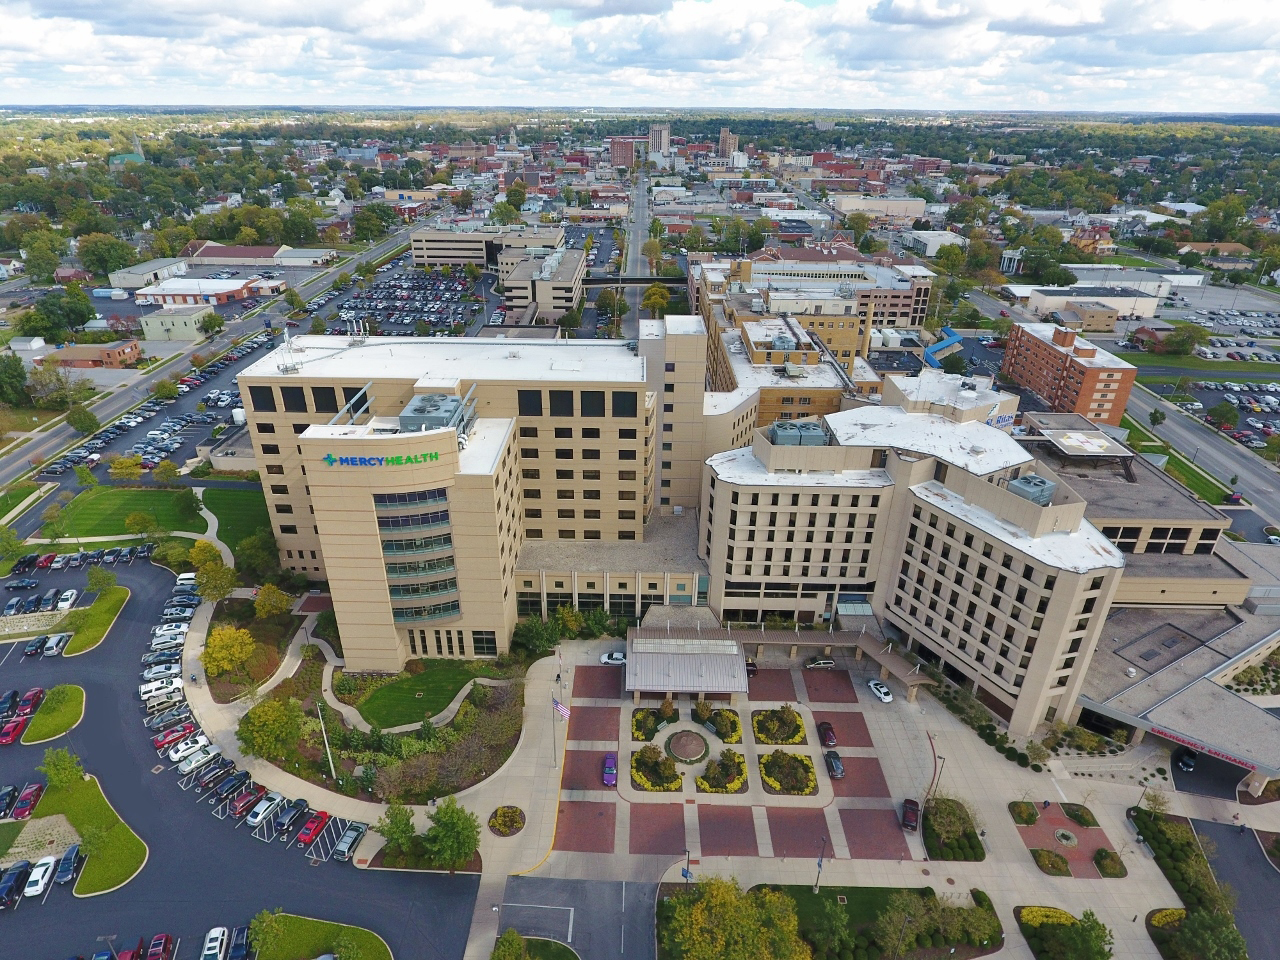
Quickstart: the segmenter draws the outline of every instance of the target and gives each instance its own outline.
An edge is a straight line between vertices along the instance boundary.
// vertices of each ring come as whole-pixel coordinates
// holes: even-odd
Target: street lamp
[[[118,936],[116,933],[111,935],[105,935],[96,937],[96,942],[106,942],[114,959],[114,960],[118,960],[118,955],[115,950],[114,945],[114,941]]]
[[[828,838],[824,833],[822,839],[822,843],[819,858],[817,864],[817,874],[815,878],[815,882],[813,888],[813,893],[817,894],[819,890],[819,885]]]

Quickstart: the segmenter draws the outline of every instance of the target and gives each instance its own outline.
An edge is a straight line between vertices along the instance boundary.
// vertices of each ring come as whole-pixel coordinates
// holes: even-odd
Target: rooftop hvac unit
[[[775,445],[801,445],[802,441],[798,425],[792,422],[779,421],[773,424],[771,430],[771,442]]]
[[[799,441],[801,446],[827,446],[827,435],[819,422],[803,421],[794,424],[799,433]]]
[[[1046,479],[1034,474],[1029,474],[1010,481],[1007,485],[1008,490],[1018,496],[1042,506],[1048,506],[1052,501],[1057,486],[1056,482]]]
[[[788,351],[797,349],[797,341],[790,333],[776,333],[772,340],[772,348],[776,350]]]

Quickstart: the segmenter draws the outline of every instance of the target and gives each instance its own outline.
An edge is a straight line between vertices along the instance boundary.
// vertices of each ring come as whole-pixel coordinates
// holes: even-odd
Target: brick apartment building
[[[1014,324],[1008,339],[1002,373],[1041,396],[1055,412],[1073,412],[1099,423],[1119,426],[1136,377],[1136,368],[1078,335],[1075,331],[1049,323]]]

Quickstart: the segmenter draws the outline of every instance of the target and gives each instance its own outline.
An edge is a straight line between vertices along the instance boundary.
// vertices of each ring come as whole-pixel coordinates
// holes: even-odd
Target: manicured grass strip
[[[0,858],[3,858],[16,840],[25,825],[23,822],[4,821],[0,821]]]
[[[263,529],[270,529],[271,525],[264,494],[260,488],[248,489],[207,488],[202,497],[205,507],[218,518],[218,539],[233,548],[243,540]]]
[[[34,816],[40,818],[58,814],[64,814],[82,838],[90,831],[102,831],[102,852],[87,859],[75,889],[77,896],[87,896],[115,889],[132,879],[145,863],[148,853],[146,845],[121,819],[107,801],[96,778],[90,778],[67,787],[47,789],[37,806]]]
[[[770,885],[769,888],[780,891],[795,901],[799,928],[802,933],[816,928],[819,924],[823,900],[838,904],[838,896],[844,896],[848,902],[843,906],[848,916],[850,929],[856,930],[871,924],[887,906],[891,896],[903,889],[922,894],[928,888],[850,887],[822,886],[818,894],[814,894],[811,885]]]
[[[1280,378],[1280,365],[1259,361],[1208,360],[1194,355],[1183,356],[1149,353],[1134,351],[1120,351],[1117,355],[1137,367],[1159,366],[1190,371],[1202,371],[1225,374],[1248,374],[1250,380],[1274,380]]]
[[[419,722],[426,716],[433,716],[447,707],[464,685],[479,674],[458,661],[442,660],[427,660],[423,673],[407,676],[379,688],[357,709],[365,720],[384,729],[405,724]],[[422,693],[420,700],[415,694]]]
[[[1230,491],[1226,486],[1200,472],[1191,463],[1171,449],[1168,454],[1169,458],[1166,468],[1166,472],[1207,502],[1211,504],[1222,504]]]
[[[53,687],[48,693],[22,737],[22,744],[38,744],[65,734],[79,723],[84,713],[85,694],[82,688],[75,685],[64,684]]]
[[[1156,266],[1155,262],[1135,256],[1125,255],[1103,256],[1101,263],[1106,264],[1125,266],[1145,267]]]
[[[53,632],[73,632],[73,636],[63,655],[75,655],[89,651],[101,642],[130,595],[130,590],[121,586],[115,586],[103,591],[89,608],[70,611]]]
[[[139,512],[154,515],[161,529],[200,533],[206,532],[207,523],[201,514],[184,514],[179,508],[179,498],[184,491],[163,489],[130,489],[107,486],[99,486],[82,492],[65,508],[64,515],[67,523],[68,537],[115,536],[129,533],[124,522],[130,514]]]
[[[536,938],[526,938],[527,956],[532,960],[579,960],[578,954],[568,946],[555,941]]]
[[[10,487],[0,494],[0,517],[5,516],[39,488],[36,483],[22,483]]]
[[[386,943],[378,935],[364,928],[286,914],[281,915],[283,931],[278,943],[257,952],[257,960],[297,960],[304,957],[316,957],[332,952],[339,935],[344,933],[355,945],[362,960],[393,960],[392,954]]]

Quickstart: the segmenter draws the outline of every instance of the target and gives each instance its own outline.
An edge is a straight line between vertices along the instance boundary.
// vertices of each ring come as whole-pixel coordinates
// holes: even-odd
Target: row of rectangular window
[[[570,448],[555,448],[554,457],[561,460],[573,460],[577,459],[590,460],[601,460],[601,453],[600,449],[583,449],[577,452]],[[617,460],[622,461],[634,461],[638,459],[637,450],[623,449],[617,451]],[[540,459],[540,448],[522,448],[519,449],[521,458],[525,460]]]
[[[429,537],[401,539],[384,539],[381,543],[383,554],[427,553],[450,548],[453,546],[451,534],[443,534]]]
[[[579,391],[575,413],[575,399],[573,390],[548,390],[546,394],[546,407],[551,417],[571,417],[597,418],[605,416],[605,391]],[[615,418],[635,418],[638,414],[637,392],[633,391],[611,391],[611,415]],[[522,417],[539,417],[544,415],[544,390],[517,390],[518,413]]]
[[[449,510],[439,510],[422,513],[393,516],[377,516],[377,526],[383,530],[406,529],[420,529],[449,524]]]
[[[330,386],[311,386],[312,407],[308,407],[305,388],[300,386],[280,386],[280,404],[278,408],[274,389],[270,385],[249,386],[251,408],[258,413],[273,413],[282,408],[284,412],[303,413],[338,413],[340,409],[337,394],[337,388]],[[341,387],[343,394],[343,405],[351,404],[354,410],[361,412],[367,408],[367,398],[362,396],[364,387]]]
[[[397,622],[436,619],[456,615],[460,612],[460,603],[456,600],[436,604],[402,608],[393,608],[393,620]]]
[[[447,488],[438,488],[434,489],[394,493],[372,493],[374,506],[395,506],[422,503],[435,503],[447,501]]]
[[[526,539],[544,539],[544,531],[539,528],[530,528],[525,531]],[[617,531],[617,539],[624,541],[633,541],[637,539],[635,531],[627,530]],[[559,529],[557,539],[565,540],[573,540],[577,538],[576,530]],[[583,530],[581,539],[590,540],[597,540],[602,539],[600,530]]]

